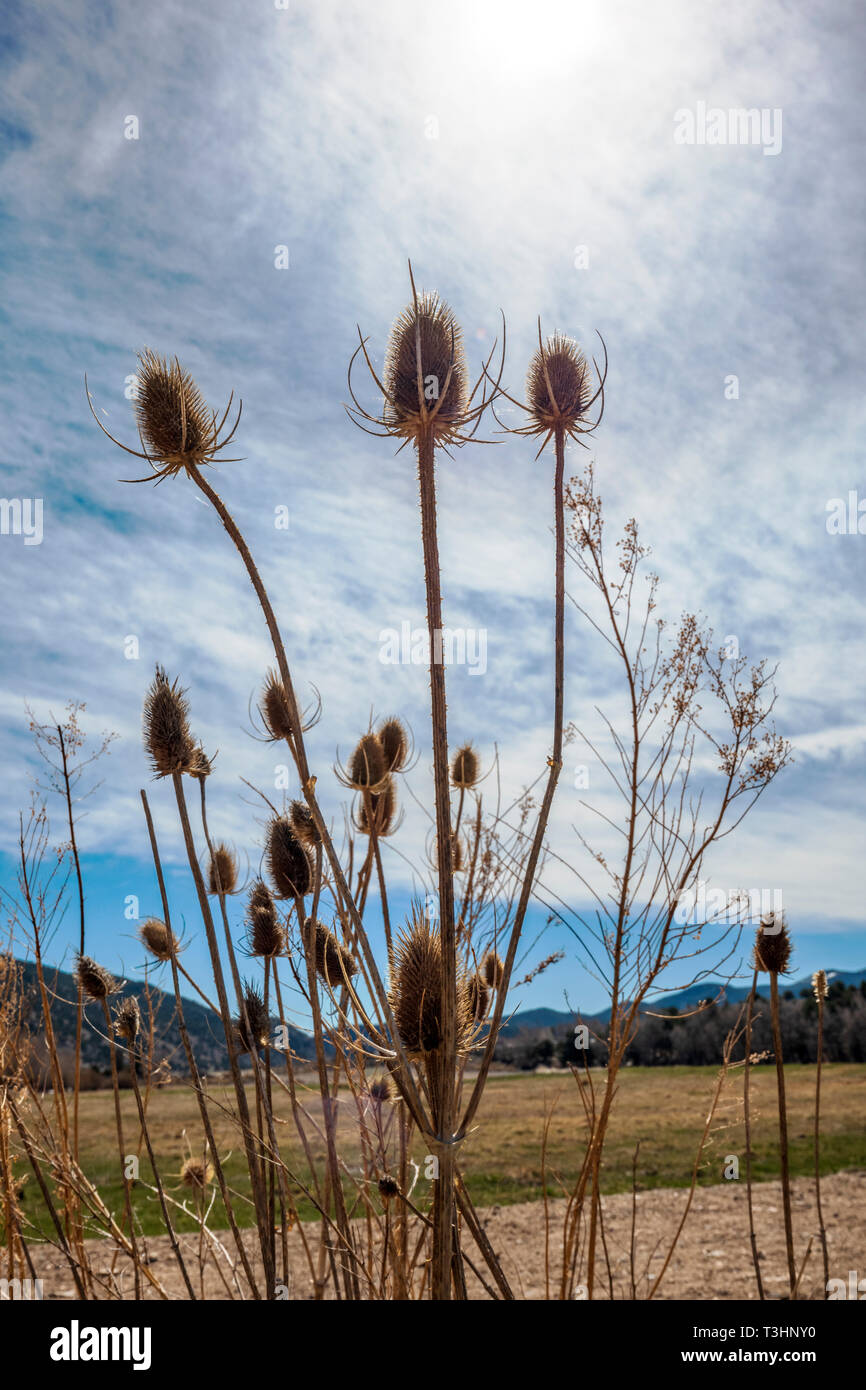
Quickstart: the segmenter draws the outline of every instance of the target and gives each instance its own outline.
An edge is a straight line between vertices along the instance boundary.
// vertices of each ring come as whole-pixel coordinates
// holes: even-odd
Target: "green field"
[[[542,1132],[546,1115],[552,1111],[547,1156],[548,1192],[559,1196],[577,1176],[583,1151],[583,1108],[571,1073],[492,1074],[475,1127],[463,1146],[461,1164],[476,1206],[538,1199],[542,1194]],[[621,1074],[605,1154],[602,1187],[608,1194],[630,1189],[634,1147],[639,1139],[638,1184],[641,1189],[688,1185],[718,1069],[698,1068],[626,1068]],[[866,1065],[831,1064],[823,1070],[821,1164],[823,1174],[866,1165]],[[179,1201],[190,1194],[179,1183],[180,1167],[189,1150],[201,1154],[200,1119],[193,1094],[179,1080],[151,1093],[148,1110],[150,1134],[165,1185]],[[108,1205],[118,1216],[122,1209],[112,1093],[86,1092],[81,1099],[82,1165]],[[786,1066],[792,1177],[813,1174],[814,1066]],[[725,1155],[743,1156],[742,1071],[735,1072],[726,1083],[698,1181],[708,1184],[722,1181]],[[757,1181],[778,1176],[775,1069],[761,1064],[752,1070],[754,1175]],[[231,1121],[215,1106],[210,1107],[221,1156],[232,1188],[239,1194],[238,1215],[243,1225],[253,1220],[245,1162]],[[140,1171],[143,1182],[133,1188],[135,1209],[146,1234],[162,1230],[156,1195],[144,1185],[151,1181],[151,1169],[142,1146]],[[286,1161],[303,1181],[307,1174],[284,1093],[277,1091],[278,1134]],[[359,1151],[351,1097],[347,1094],[339,1119],[339,1149],[345,1164],[357,1171]],[[24,1209],[31,1221],[47,1230],[47,1215],[31,1172],[25,1189]],[[133,1094],[124,1092],[122,1106],[127,1151],[136,1153],[139,1131]],[[414,1196],[425,1207],[430,1186],[421,1176]],[[218,1198],[209,1222],[216,1227],[226,1224]],[[176,1212],[178,1230],[194,1230],[193,1219]],[[411,1156],[423,1162],[424,1146],[416,1136]],[[213,1086],[214,1097],[233,1103],[225,1086]],[[311,1114],[317,1114],[317,1093],[309,1090],[306,1098]],[[303,1198],[299,1204],[302,1217],[313,1216],[314,1210]]]

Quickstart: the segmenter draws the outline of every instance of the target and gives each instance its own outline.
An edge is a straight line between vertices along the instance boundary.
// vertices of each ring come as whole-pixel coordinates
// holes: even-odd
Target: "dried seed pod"
[[[490,993],[486,984],[482,978],[476,974],[471,977],[468,982],[469,1003],[473,1019],[476,1023],[482,1021],[488,1011]]]
[[[376,733],[383,752],[386,768],[391,773],[401,772],[405,766],[409,753],[409,737],[404,724],[398,717],[392,716],[381,723]]]
[[[820,1002],[826,999],[828,990],[827,975],[822,969],[812,974],[812,981],[813,992],[816,1000]]]
[[[592,399],[591,376],[587,362],[574,339],[555,333],[532,357],[527,376],[527,399],[529,412],[539,430],[547,431],[559,424],[567,428],[576,426],[584,417]]]
[[[358,967],[351,953],[339,940],[336,935],[321,922],[316,922],[313,944],[316,974],[332,988],[344,985],[357,971]],[[312,921],[309,917],[303,925],[302,938],[305,947],[309,944],[313,927]]]
[[[218,842],[215,846],[208,867],[208,891],[211,896],[230,895],[236,890],[238,878],[238,862],[236,856],[230,847],[223,842]]]
[[[378,1189],[383,1201],[390,1201],[399,1195],[399,1188],[397,1183],[391,1176],[384,1176],[378,1180]]]
[[[201,1192],[213,1181],[214,1171],[209,1161],[194,1157],[189,1157],[184,1162],[181,1169],[181,1180],[186,1186],[195,1191]]]
[[[356,790],[379,790],[384,783],[387,775],[384,752],[377,736],[369,732],[360,739],[349,761],[348,774],[348,784]]]
[[[251,953],[256,956],[265,957],[273,957],[282,953],[285,946],[285,933],[277,913],[271,894],[263,881],[259,879],[253,885],[249,894],[247,910],[248,933]]]
[[[188,770],[191,777],[203,780],[212,773],[212,761],[200,745],[196,747],[193,757],[192,764]]]
[[[400,1038],[409,1057],[417,1060],[438,1049],[443,1041],[441,958],[441,937],[426,918],[416,911],[408,928],[397,935],[391,969],[390,1003]],[[457,983],[457,1015],[455,1020],[458,1051],[466,1051],[470,1043],[473,1021],[468,984],[463,973],[459,971]]]
[[[137,999],[133,996],[128,996],[121,1001],[116,1008],[115,1015],[115,1033],[131,1045],[135,1042],[140,1028],[141,1020],[140,1009]]]
[[[190,464],[200,465],[208,462],[214,446],[214,418],[193,378],[175,360],[172,364],[146,348],[139,356],[134,403],[138,427],[143,443],[152,459],[161,463],[166,471],[174,473]]]
[[[116,981],[109,971],[100,965],[89,956],[79,955],[76,961],[75,975],[78,983],[84,993],[94,1000],[103,1000],[118,989]]]
[[[791,955],[791,942],[786,923],[781,913],[770,913],[763,915],[756,935],[753,959],[754,966],[758,971],[777,975],[786,973]]]
[[[479,779],[479,764],[477,755],[471,744],[467,743],[456,752],[452,761],[451,773],[452,783],[456,788],[465,790],[473,787]]]
[[[297,839],[310,850],[314,850],[321,842],[321,838],[315,824],[311,810],[305,802],[298,800],[293,800],[290,805],[289,812],[289,819],[291,827]]]
[[[275,895],[279,899],[301,898],[313,891],[314,865],[309,851],[295,835],[288,817],[283,815],[272,818],[268,825],[266,852],[268,867]]]
[[[198,765],[202,751],[196,744],[189,727],[189,705],[184,691],[180,688],[178,680],[170,683],[164,669],[159,664],[144,701],[143,718],[144,745],[156,776],[163,777],[178,773],[191,773]]]
[[[253,1052],[269,1043],[269,1018],[263,999],[255,985],[247,983],[244,987],[243,996],[246,1013],[246,1019],[241,1015],[233,1020],[236,1045],[240,1052]]]
[[[392,1088],[390,1080],[387,1076],[373,1081],[369,1088],[369,1095],[373,1101],[382,1104],[390,1100],[392,1093]]]
[[[504,974],[504,966],[497,952],[491,949],[484,957],[481,968],[481,974],[488,987],[495,990],[499,990]]]
[[[138,930],[140,939],[151,954],[161,961],[167,961],[179,952],[179,943],[177,938],[164,922],[155,918],[148,918],[140,926]]]
[[[278,672],[271,667],[267,673],[262,689],[259,711],[269,737],[272,741],[291,740],[293,733],[289,702],[283,682]]]
[[[412,439],[428,431],[436,439],[445,440],[463,422],[468,406],[468,380],[461,329],[450,307],[434,293],[424,293],[407,306],[394,324],[388,342],[384,374],[385,398],[384,421],[391,432]]]
[[[393,780],[389,777],[380,791],[369,793],[369,816],[366,797],[359,804],[356,823],[360,832],[366,835],[371,834],[371,828],[375,829],[376,835],[381,838],[389,835],[394,828],[396,805],[396,790]]]

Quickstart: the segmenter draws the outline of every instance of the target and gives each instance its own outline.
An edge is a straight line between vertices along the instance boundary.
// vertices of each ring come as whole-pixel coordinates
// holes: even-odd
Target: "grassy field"
[[[545,1116],[552,1112],[547,1159],[549,1193],[560,1196],[578,1174],[583,1149],[582,1106],[570,1072],[494,1074],[489,1081],[475,1127],[463,1146],[461,1164],[474,1200],[480,1206],[538,1199],[542,1194],[541,1139]],[[688,1185],[717,1072],[716,1068],[628,1068],[621,1074],[603,1170],[603,1192],[630,1190],[632,1159],[639,1139],[638,1184],[641,1189]],[[866,1165],[866,1065],[825,1065],[822,1084],[822,1173]],[[194,1096],[180,1081],[152,1093],[148,1110],[151,1137],[165,1185],[179,1201],[190,1195],[179,1183],[180,1166],[190,1150],[201,1153],[200,1124]],[[82,1163],[107,1203],[118,1215],[122,1208],[111,1092],[84,1093],[81,1103]],[[813,1174],[814,1067],[793,1065],[786,1068],[792,1177]],[[726,1083],[699,1179],[704,1185],[722,1181],[726,1155],[743,1155],[742,1072],[738,1070]],[[774,1069],[763,1064],[752,1071],[754,1176],[761,1181],[778,1175]],[[243,1197],[237,1212],[242,1222],[250,1222],[249,1180],[230,1120],[215,1120],[216,1137],[230,1184]],[[134,1205],[146,1233],[162,1230],[156,1195],[145,1186],[152,1180],[150,1166],[142,1149],[141,1183],[134,1187]],[[302,1179],[307,1175],[284,1094],[276,1095],[280,1142],[287,1161]],[[348,1166],[357,1168],[359,1153],[353,1103],[348,1093],[339,1118],[340,1152]],[[132,1093],[123,1093],[123,1111],[127,1150],[137,1151],[138,1125]],[[47,1229],[47,1217],[31,1173],[23,1205],[31,1220]],[[430,1185],[423,1177],[424,1145],[416,1138],[411,1154],[423,1167],[415,1195],[419,1205],[426,1205]],[[211,1225],[225,1225],[218,1198],[211,1216]],[[194,1230],[193,1219],[178,1214],[178,1230]],[[231,1104],[227,1088],[215,1085],[213,1095]],[[302,1218],[315,1214],[308,1203],[300,1202]],[[316,1114],[316,1095],[309,1093],[310,1112]]]

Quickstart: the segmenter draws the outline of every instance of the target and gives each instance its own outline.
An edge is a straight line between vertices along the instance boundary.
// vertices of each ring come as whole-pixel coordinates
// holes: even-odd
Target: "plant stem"
[[[787,1122],[783,1055],[779,1013],[778,972],[770,971],[771,1011],[777,1082],[780,1138],[780,1168],[787,1258],[791,1297],[796,1297],[797,1276],[794,1249],[789,1170]]]

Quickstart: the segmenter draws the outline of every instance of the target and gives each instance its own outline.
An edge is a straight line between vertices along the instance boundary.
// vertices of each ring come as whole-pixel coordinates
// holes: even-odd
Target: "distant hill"
[[[645,1009],[657,1012],[673,1009],[682,1012],[709,998],[729,1003],[737,1003],[747,998],[750,991],[750,985],[725,985],[720,982],[710,980],[664,996],[660,996],[645,1004]],[[578,1014],[543,1007],[517,1012],[502,1029],[501,1037],[516,1037],[520,1032],[550,1029],[554,1031],[573,1025]],[[827,971],[828,981],[841,983],[847,986],[860,986],[866,979],[866,969],[855,971]],[[811,990],[811,975],[789,983],[780,979],[780,993],[792,992],[797,998],[802,990]],[[607,1022],[610,1009],[591,1014],[583,1012],[579,1015],[588,1022],[592,1021]],[[759,977],[757,993],[764,998],[769,997],[769,984],[766,976]]]
[[[224,1070],[229,1066],[223,1027],[220,1016],[199,1001],[182,996],[184,1017],[198,1067],[203,1072]],[[75,1043],[77,989],[74,977],[68,972],[46,967],[45,978],[51,998],[51,1019],[58,1047],[71,1053]],[[148,988],[154,1013],[155,1061],[167,1058],[175,1072],[186,1072],[186,1057],[176,1020],[174,996],[150,984]],[[104,1021],[99,1004],[89,1003],[87,1011],[95,1026],[83,1029],[82,1060],[84,1064],[102,1070],[110,1065],[108,1043],[103,1039]],[[28,1027],[37,1039],[43,1032],[41,1000],[36,969],[32,962],[19,962],[26,999]],[[295,1054],[306,1061],[315,1057],[313,1038],[289,1025],[289,1044]],[[148,1003],[143,982],[127,981],[111,1001],[112,1006],[124,997],[134,996],[138,1001],[143,1019],[147,1018]]]

